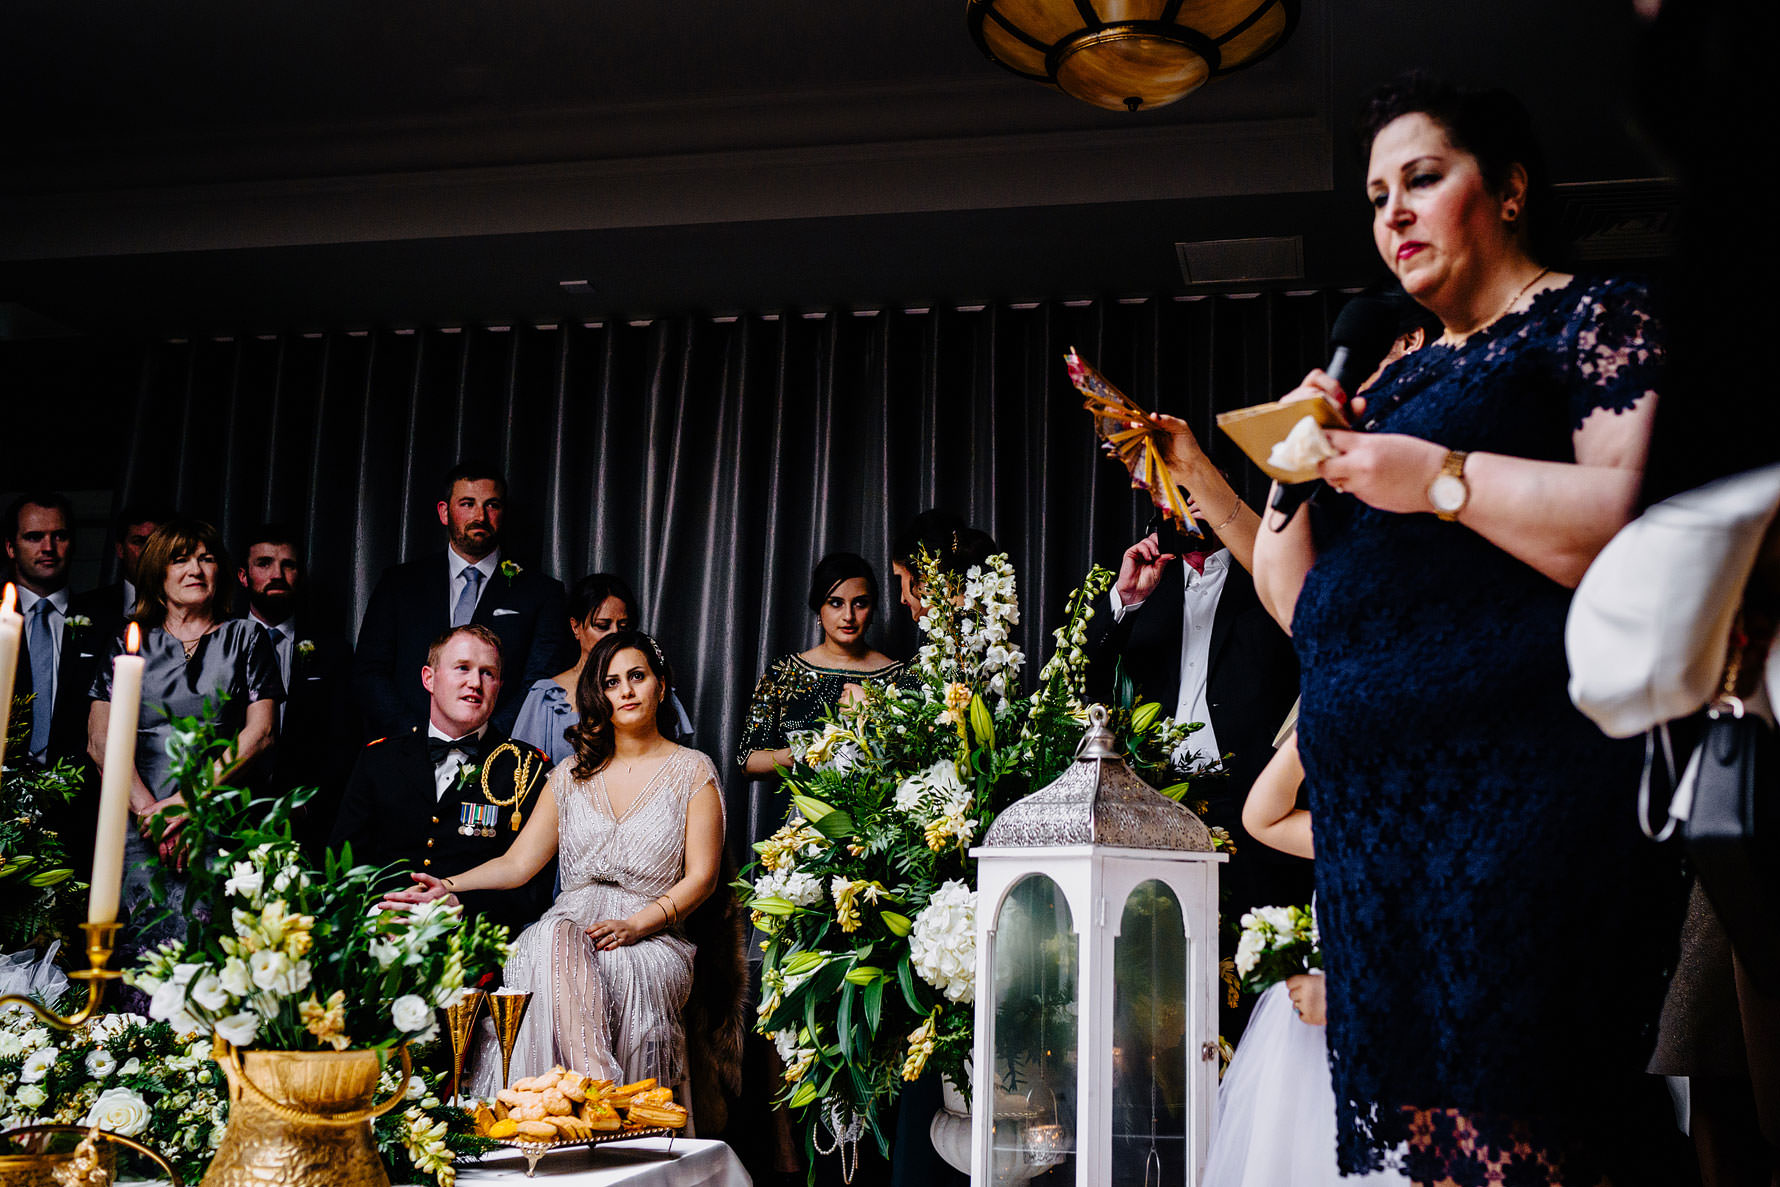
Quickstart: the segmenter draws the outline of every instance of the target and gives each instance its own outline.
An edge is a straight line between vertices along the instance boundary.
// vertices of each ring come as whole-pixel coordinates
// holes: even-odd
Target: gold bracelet
[[[676,924],[678,919],[677,906],[669,895],[665,894],[658,896],[657,903],[665,902],[664,911],[668,914],[670,926]]]
[[[664,926],[672,926],[672,918],[666,906],[658,899],[654,905],[663,910],[664,918]]]
[[[1224,521],[1212,529],[1213,534],[1219,535],[1233,522],[1244,507],[1242,499],[1238,496],[1231,512]]]

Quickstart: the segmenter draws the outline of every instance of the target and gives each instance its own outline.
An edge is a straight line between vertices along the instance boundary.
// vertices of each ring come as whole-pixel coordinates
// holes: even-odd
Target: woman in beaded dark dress
[[[1526,111],[1503,92],[1469,93],[1413,75],[1375,94],[1362,121],[1375,244],[1408,293],[1441,318],[1442,337],[1384,368],[1363,397],[1351,400],[1319,370],[1288,398],[1331,401],[1358,431],[1332,430],[1320,472],[1332,491],[1280,532],[1262,531],[1255,554],[1261,599],[1293,635],[1303,671],[1299,745],[1311,794],[1340,1169],[1350,1174],[1396,1160],[1416,1183],[1574,1184],[1668,1182],[1676,1132],[1659,1080],[1643,1075],[1685,888],[1671,855],[1641,839],[1633,818],[1641,748],[1606,738],[1568,702],[1562,632],[1573,585],[1634,509],[1657,395],[1660,336],[1642,285],[1554,273],[1534,235],[1550,196]]]
[[[821,641],[803,652],[787,654],[775,660],[758,684],[752,698],[736,759],[750,776],[768,776],[793,766],[797,758],[791,744],[795,733],[820,728],[820,717],[830,708],[845,705],[863,696],[865,686],[893,681],[905,667],[874,649],[866,639],[878,605],[879,587],[872,566],[857,554],[841,552],[824,556],[813,572],[807,601],[822,631]]]

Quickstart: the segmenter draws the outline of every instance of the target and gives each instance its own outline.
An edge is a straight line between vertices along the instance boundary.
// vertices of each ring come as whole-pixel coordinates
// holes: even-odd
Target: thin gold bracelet
[[[1242,500],[1238,495],[1232,510],[1224,521],[1212,529],[1213,534],[1221,535],[1222,531],[1232,523],[1245,506]]]

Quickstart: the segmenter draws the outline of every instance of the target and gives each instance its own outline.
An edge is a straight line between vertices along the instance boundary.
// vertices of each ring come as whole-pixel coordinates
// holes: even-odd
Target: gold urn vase
[[[376,1147],[371,1121],[395,1107],[404,1097],[411,1072],[407,1047],[401,1047],[402,1080],[386,1101],[372,1104],[382,1063],[376,1050],[353,1050],[338,1052],[240,1051],[218,1037],[214,1057],[229,1077],[230,1109],[223,1141],[202,1181],[203,1187],[266,1187],[271,1184],[305,1187],[388,1187],[390,1181]]]

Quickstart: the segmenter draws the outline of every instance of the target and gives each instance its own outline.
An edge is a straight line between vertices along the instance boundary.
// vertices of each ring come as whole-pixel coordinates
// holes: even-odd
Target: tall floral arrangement
[[[975,998],[975,867],[967,852],[1005,805],[1056,778],[1072,759],[1085,722],[1086,632],[1095,601],[1109,589],[1114,574],[1096,566],[1071,597],[1035,692],[1017,695],[1024,656],[1011,639],[1020,614],[1014,574],[1004,554],[958,576],[943,572],[926,556],[917,561],[927,609],[918,624],[925,637],[908,680],[831,714],[785,779],[793,797],[785,826],[755,847],[758,858],[736,885],[766,940],[757,1028],[774,1042],[784,1067],[782,1095],[816,1150],[823,1125],[841,1136],[868,1130],[888,1152],[879,1114],[908,1080],[939,1073],[964,1086]],[[1170,721],[1155,704],[1116,706],[1113,718],[1138,769],[1178,798],[1211,769],[1171,773],[1170,757],[1195,724]]]
[[[144,955],[127,980],[151,995],[150,1015],[182,1032],[219,1036],[236,1046],[296,1050],[390,1049],[401,1042],[425,1042],[436,1034],[435,1009],[457,1000],[468,977],[502,962],[507,954],[505,929],[482,920],[465,921],[457,908],[437,903],[409,912],[378,910],[381,871],[352,863],[350,850],[329,852],[321,869],[309,866],[288,827],[291,799],[258,799],[226,782],[228,742],[217,734],[214,707],[201,717],[178,720],[169,746],[175,780],[185,795],[187,818],[178,836],[192,854],[187,895],[187,936]]]
[[[165,1155],[187,1182],[199,1181],[221,1142],[228,1116],[228,1091],[222,1070],[210,1060],[211,1042],[196,1034],[180,1034],[169,1024],[123,1013],[102,1015],[70,1033],[52,1032],[23,1011],[0,1012],[0,1130],[37,1121],[100,1126],[143,1142]],[[444,1187],[454,1184],[453,1155],[482,1152],[492,1144],[474,1134],[463,1112],[442,1104],[442,1074],[416,1070],[405,1104],[376,1121],[374,1134],[394,1182],[428,1182]],[[385,1070],[380,1093],[394,1091],[399,1070],[392,1065]]]

